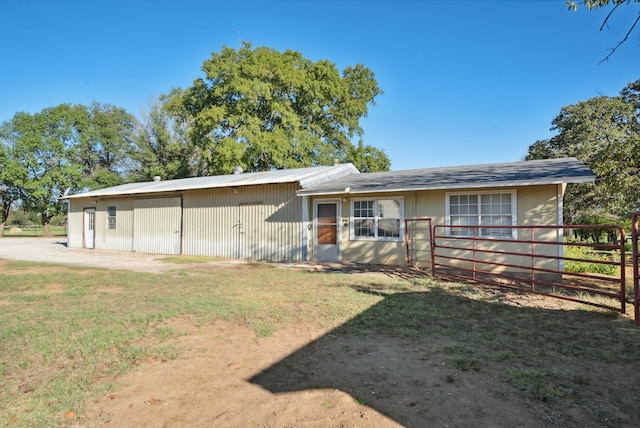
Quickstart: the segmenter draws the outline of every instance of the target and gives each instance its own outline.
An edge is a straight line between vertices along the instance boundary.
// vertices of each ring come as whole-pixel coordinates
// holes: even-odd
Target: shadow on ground
[[[606,315],[591,312],[517,307],[453,295],[439,289],[430,292],[391,294],[369,309],[248,380],[274,393],[330,388],[346,392],[361,404],[372,408],[402,425],[410,427],[435,426],[630,426],[640,423],[640,411],[633,397],[640,396],[640,377],[637,371],[625,374],[624,364],[637,364],[640,341],[624,339],[629,324]],[[508,381],[511,370],[532,374],[531,382],[520,384]],[[622,355],[637,352],[631,361],[609,366],[608,355]]]

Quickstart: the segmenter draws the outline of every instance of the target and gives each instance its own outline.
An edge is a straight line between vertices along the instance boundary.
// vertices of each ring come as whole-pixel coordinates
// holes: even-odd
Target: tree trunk
[[[51,221],[51,216],[45,215],[47,214],[42,214],[41,216],[43,228],[43,233],[42,237],[49,238],[54,236],[51,230],[50,219]]]
[[[0,238],[3,238],[4,236],[4,232],[5,224],[6,224],[5,222],[1,222],[0,225]]]

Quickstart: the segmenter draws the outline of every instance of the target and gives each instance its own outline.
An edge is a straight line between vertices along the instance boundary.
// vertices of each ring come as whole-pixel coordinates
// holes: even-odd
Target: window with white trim
[[[117,211],[116,206],[107,206],[107,229],[116,229],[116,215]]]
[[[357,199],[351,201],[351,210],[350,233],[351,239],[356,240],[382,240],[397,241],[403,239],[404,227],[404,202],[402,198],[390,198],[388,199]]]
[[[481,226],[511,226],[517,224],[516,213],[516,191],[500,192],[483,193],[479,192],[467,193],[446,193],[447,225],[456,227],[447,228],[450,236],[474,236],[474,227],[464,227],[467,226],[477,226],[477,236],[484,237],[515,238],[515,229],[508,227],[499,227],[485,228]]]

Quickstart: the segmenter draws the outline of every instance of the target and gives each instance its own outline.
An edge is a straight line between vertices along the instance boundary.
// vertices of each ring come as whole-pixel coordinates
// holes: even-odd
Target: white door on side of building
[[[95,248],[95,208],[88,208],[84,210],[84,217],[83,236],[84,248],[93,249]]]
[[[329,201],[317,200],[314,205],[314,258],[316,261],[335,262],[340,262],[340,257],[339,237],[340,235],[340,204],[338,200],[333,200]]]

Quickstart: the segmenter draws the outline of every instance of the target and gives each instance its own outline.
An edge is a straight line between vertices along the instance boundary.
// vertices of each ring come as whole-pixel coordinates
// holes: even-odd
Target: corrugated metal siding
[[[277,185],[247,186],[235,189],[229,188],[223,189],[197,190],[186,192],[184,196],[184,207],[183,254],[258,260],[291,260],[298,261],[302,259],[302,225],[301,221],[302,199],[294,195],[298,188],[297,184],[279,184]]]
[[[156,254],[180,254],[181,250],[182,201],[180,197],[169,197],[163,198],[135,199],[134,210],[133,251]]]
[[[67,243],[68,247],[77,248],[82,248],[83,244],[83,211],[85,207],[94,206],[88,198],[84,199],[69,200],[68,220],[67,218],[68,226],[67,232],[68,234]]]
[[[108,250],[121,251],[131,251],[133,244],[133,213],[134,203],[133,199],[122,198],[124,199],[112,199],[99,201],[97,205],[96,220],[96,248]],[[116,229],[107,229],[107,206],[116,206]]]

